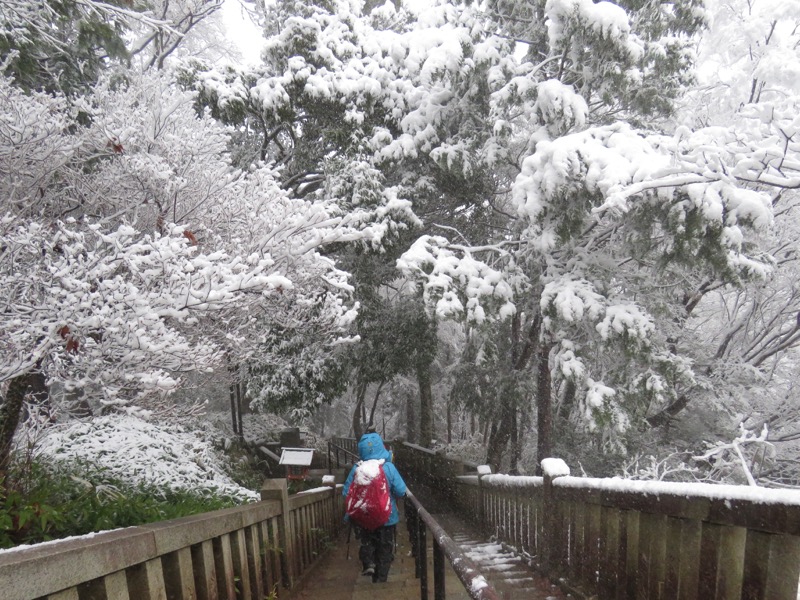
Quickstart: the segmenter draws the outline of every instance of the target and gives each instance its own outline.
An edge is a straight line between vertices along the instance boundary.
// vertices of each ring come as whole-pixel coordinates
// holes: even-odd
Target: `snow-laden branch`
[[[381,203],[346,214],[333,202],[294,199],[282,190],[272,171],[263,167],[242,172],[232,168],[227,154],[228,130],[206,115],[196,116],[191,94],[177,90],[164,75],[147,74],[132,78],[127,88],[101,80],[91,98],[75,102],[89,116],[89,124],[75,122],[75,113],[65,100],[45,94],[24,94],[0,78],[0,191],[12,199],[0,221],[0,283],[6,291],[0,304],[0,382],[12,379],[36,368],[52,381],[118,408],[175,390],[182,372],[213,369],[227,359],[236,363],[269,364],[290,371],[294,361],[328,359],[333,345],[344,343],[356,314],[348,278],[322,250],[342,241],[379,246],[388,233],[408,222],[411,205],[387,191]],[[304,356],[282,355],[275,350],[294,342],[303,344]]]

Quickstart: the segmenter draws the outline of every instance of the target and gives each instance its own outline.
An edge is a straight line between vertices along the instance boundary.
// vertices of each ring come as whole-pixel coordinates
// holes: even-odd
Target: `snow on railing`
[[[766,598],[781,600],[796,600],[800,570],[800,491],[693,483],[672,483],[571,477],[564,461],[543,463],[544,477],[466,474],[447,457],[418,455],[406,445],[398,464],[403,474],[446,493],[448,498],[478,529],[524,554],[552,580],[584,597],[644,599],[649,598],[735,599]]]
[[[7,550],[0,552],[0,599],[9,600],[102,598],[117,600],[149,600],[159,598],[195,598],[202,599],[233,598],[261,600],[282,589],[290,589],[327,547],[327,539],[335,536],[342,521],[343,506],[341,493],[331,487],[293,496],[288,496],[286,479],[265,481],[260,502],[164,522],[98,533]]]
[[[420,598],[428,599],[428,586],[427,535],[429,531],[433,539],[434,600],[442,600],[446,597],[445,580],[445,558],[449,561],[456,575],[472,600],[500,600],[501,597],[479,572],[471,560],[441,526],[409,491],[406,496],[405,513],[414,550],[416,575],[420,580]]]

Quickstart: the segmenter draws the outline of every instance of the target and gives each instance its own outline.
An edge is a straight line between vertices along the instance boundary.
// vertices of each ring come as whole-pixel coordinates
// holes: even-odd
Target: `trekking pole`
[[[351,535],[353,527],[352,523],[353,522],[348,520],[349,526],[346,545],[347,545],[347,550],[346,559],[350,561],[350,543]]]

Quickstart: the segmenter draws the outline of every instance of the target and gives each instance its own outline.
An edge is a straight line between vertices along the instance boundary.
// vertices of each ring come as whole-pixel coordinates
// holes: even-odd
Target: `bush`
[[[174,423],[153,423],[128,415],[108,415],[81,421],[75,421],[49,428],[37,442],[36,456],[48,464],[75,465],[89,464],[88,472],[106,474],[114,483],[121,482],[128,488],[144,485],[162,495],[173,493],[188,492],[193,495],[203,495],[210,498],[227,497],[240,503],[258,500],[258,493],[235,483],[226,472],[226,460],[199,432]]]
[[[107,477],[101,472],[83,472],[78,468],[72,471],[49,469],[38,463],[14,466],[4,480],[0,480],[0,549],[99,531],[143,524],[205,512],[238,504],[235,500],[202,496],[183,490],[162,490],[142,485],[134,487]]]

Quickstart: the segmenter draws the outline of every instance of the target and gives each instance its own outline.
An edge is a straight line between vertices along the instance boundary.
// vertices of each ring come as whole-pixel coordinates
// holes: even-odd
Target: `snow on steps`
[[[475,563],[476,567],[496,589],[505,600],[558,600],[570,597],[535,571],[523,558],[499,543],[479,540],[458,518],[450,514],[435,514],[436,519],[471,560]]]

